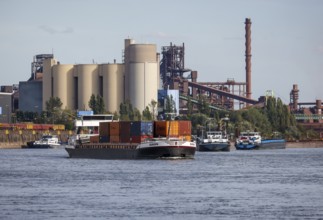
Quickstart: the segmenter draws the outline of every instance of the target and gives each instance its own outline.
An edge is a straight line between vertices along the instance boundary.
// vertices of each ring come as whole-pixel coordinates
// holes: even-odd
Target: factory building
[[[90,110],[88,103],[92,94],[102,96],[106,107],[106,111],[111,112],[119,111],[119,107],[122,102],[129,100],[132,106],[142,112],[153,100],[157,101],[157,93],[159,86],[159,57],[155,44],[135,44],[135,41],[131,39],[125,39],[124,62],[119,64],[118,63],[96,64],[62,64],[53,58],[48,58],[43,61],[43,70],[42,83],[43,81],[42,93],[43,97],[42,108],[45,109],[45,103],[52,97],[59,97],[63,104],[62,108],[78,110]]]

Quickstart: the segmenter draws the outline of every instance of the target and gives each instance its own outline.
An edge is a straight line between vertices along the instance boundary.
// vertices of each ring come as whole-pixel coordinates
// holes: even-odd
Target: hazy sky
[[[0,0],[0,85],[8,85],[17,84],[21,81],[25,81],[31,76],[31,65],[34,55],[54,52],[54,57],[63,64],[90,63],[103,63],[112,62],[115,58],[118,63],[122,62],[122,51],[124,47],[124,39],[131,38],[138,43],[155,43],[159,53],[162,46],[167,46],[171,43],[178,45],[185,43],[185,67],[198,71],[198,81],[203,82],[208,81],[221,82],[233,77],[238,82],[245,82],[245,18],[251,18],[252,52],[252,98],[257,99],[268,90],[273,90],[276,96],[280,97],[284,103],[289,103],[289,93],[292,88],[293,84],[298,84],[300,92],[300,101],[314,101],[318,99],[323,99],[323,0],[204,0],[198,1],[162,0],[158,1],[150,0],[57,0],[53,1],[41,0]]]

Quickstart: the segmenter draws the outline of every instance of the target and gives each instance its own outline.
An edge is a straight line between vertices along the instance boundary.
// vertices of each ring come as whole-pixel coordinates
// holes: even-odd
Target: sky
[[[323,1],[319,0],[205,0],[198,1],[170,0],[120,0],[116,1],[108,0],[0,0],[0,85],[11,85],[28,80],[31,75],[31,64],[35,55],[54,53],[54,57],[63,64],[112,63],[115,58],[118,63],[122,63],[122,52],[124,48],[124,39],[130,38],[139,43],[152,43],[157,45],[157,52],[161,51],[161,46],[169,46],[171,42],[176,45],[185,44],[185,67],[198,71],[198,82],[222,82],[232,78],[237,82],[245,82],[245,19],[250,18],[252,22],[251,30],[252,76],[252,98],[257,99],[270,90],[286,104],[290,102],[289,94],[294,84],[298,84],[300,102],[313,102],[317,99],[323,99]]]

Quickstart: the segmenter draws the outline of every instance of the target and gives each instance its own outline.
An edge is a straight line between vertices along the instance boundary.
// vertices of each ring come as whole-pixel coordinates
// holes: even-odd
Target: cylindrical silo
[[[106,110],[109,112],[114,113],[115,111],[119,112],[119,107],[122,102],[123,102],[124,92],[124,65],[122,64],[102,64],[100,67],[101,71],[100,75],[102,75],[103,79],[103,98],[105,105]]]
[[[54,59],[45,59],[43,62],[43,71],[42,88],[43,98],[42,109],[46,110],[46,103],[52,96],[52,66],[56,64],[58,62]]]
[[[63,105],[62,104],[62,109],[68,108],[69,109],[74,109],[73,94],[74,90],[73,77],[73,71],[74,65],[62,64],[58,64],[53,66],[53,97],[59,97],[61,101]]]
[[[78,77],[78,109],[81,110],[90,110],[88,104],[92,94],[96,95],[99,94],[99,82],[98,65],[96,64],[81,64],[76,66],[76,74]]]
[[[158,79],[158,63],[156,53],[156,45],[152,44],[133,44],[129,46],[129,71],[127,75],[129,83],[128,90],[129,97],[131,104],[132,102],[133,107],[137,108],[140,112],[144,110],[151,102],[153,100],[157,101]]]

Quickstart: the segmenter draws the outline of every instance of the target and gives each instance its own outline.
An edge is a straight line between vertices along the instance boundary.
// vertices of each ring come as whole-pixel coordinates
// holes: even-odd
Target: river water
[[[181,219],[323,219],[323,148],[296,149],[257,151],[205,152],[196,152],[195,159],[187,160],[114,160],[70,159],[64,149],[0,149],[0,219]]]

